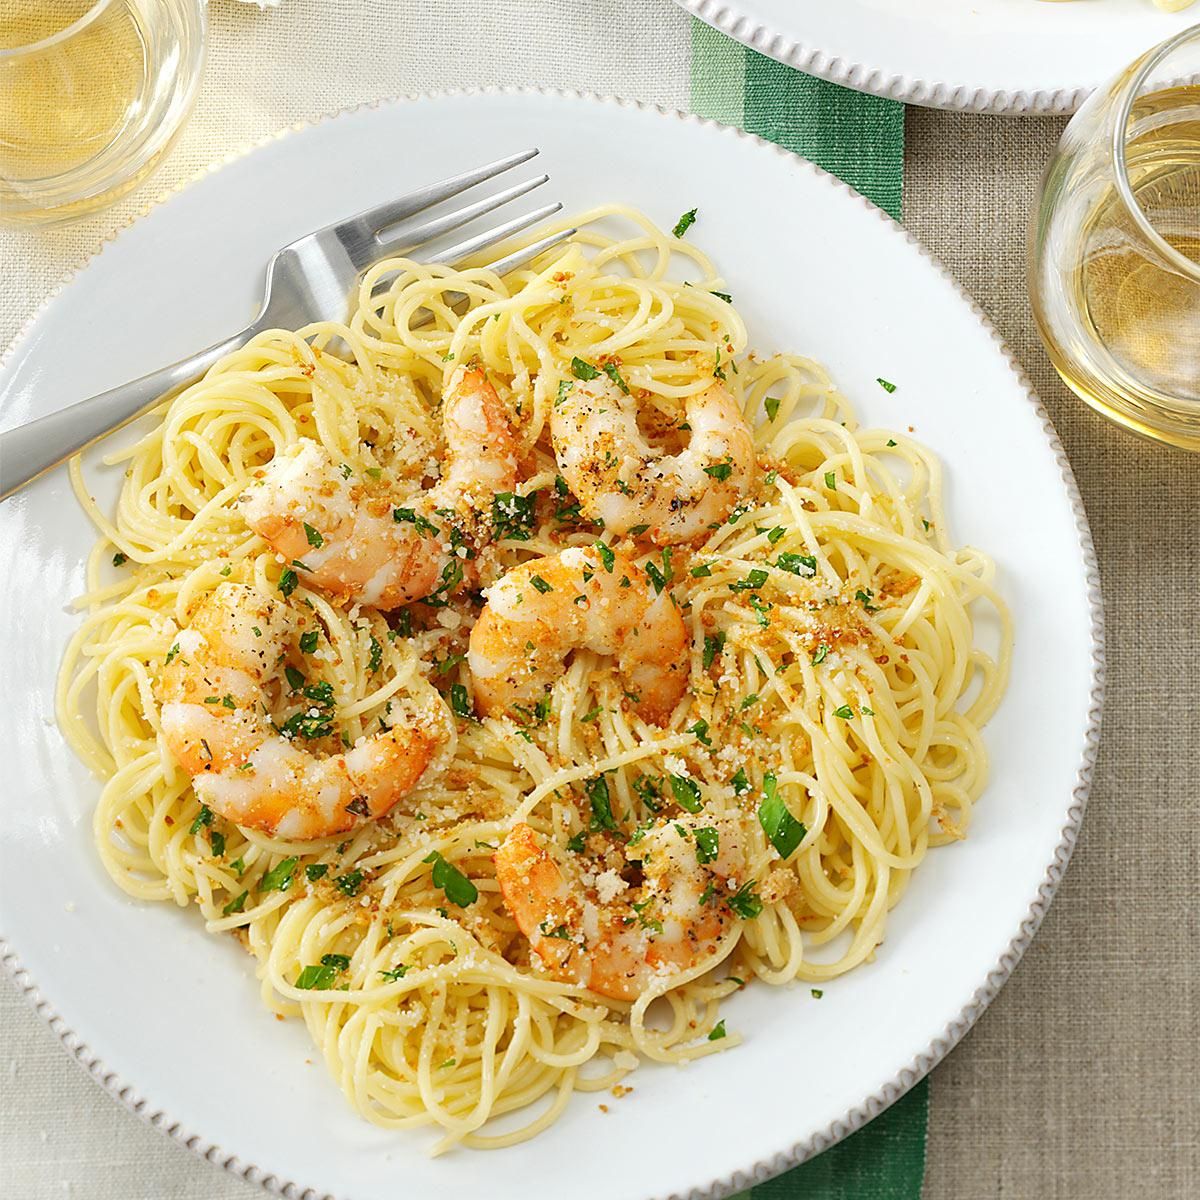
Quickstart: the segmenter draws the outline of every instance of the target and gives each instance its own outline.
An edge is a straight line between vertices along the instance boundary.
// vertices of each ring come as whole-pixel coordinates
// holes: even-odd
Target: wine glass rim
[[[1117,192],[1141,232],[1171,265],[1194,280],[1200,281],[1200,265],[1170,244],[1154,226],[1134,194],[1127,170],[1126,149],[1126,136],[1133,105],[1140,93],[1142,85],[1152,70],[1183,44],[1200,38],[1200,24],[1191,26],[1163,42],[1146,54],[1137,70],[1126,85],[1117,111],[1112,133],[1111,150],[1114,162],[1114,175]]]
[[[95,0],[91,7],[74,21],[55,33],[36,41],[9,48],[0,48],[0,61],[42,52],[66,41],[73,37],[95,21],[114,0]]]

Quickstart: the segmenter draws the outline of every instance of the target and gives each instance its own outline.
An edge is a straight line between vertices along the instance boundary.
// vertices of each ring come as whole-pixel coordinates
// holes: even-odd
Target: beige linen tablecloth
[[[1200,460],[1138,442],[1101,421],[1068,395],[1046,362],[1029,313],[1024,280],[1024,230],[1037,179],[1062,122],[949,115],[912,108],[907,116],[906,223],[987,310],[1024,365],[1059,429],[1080,483],[1097,544],[1107,606],[1109,673],[1105,730],[1089,811],[1074,861],[1040,935],[1000,997],[932,1078],[925,1200],[1109,1200],[1200,1196],[1200,926],[1196,897],[1200,666]],[[287,0],[275,11],[215,3],[209,69],[196,116],[157,184],[175,183],[227,151],[290,122],[384,95],[475,84],[545,84],[603,91],[685,108],[688,102],[688,21],[669,0]],[[97,1200],[249,1200],[262,1193],[198,1160],[121,1109],[73,1064],[6,978],[0,977],[0,1193],[3,1200],[79,1197]],[[135,200],[76,229],[37,236],[0,234],[0,342],[6,344],[50,289],[156,190],[154,184]]]

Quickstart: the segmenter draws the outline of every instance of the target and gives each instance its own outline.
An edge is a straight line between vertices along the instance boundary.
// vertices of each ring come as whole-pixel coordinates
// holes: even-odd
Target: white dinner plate
[[[1160,10],[1149,0],[740,0],[676,0],[697,17],[759,51],[806,72],[856,89],[908,102],[942,108],[1018,115],[1073,112],[1092,90],[1153,45],[1200,20],[1200,6],[1172,13]]]
[[[688,235],[716,257],[759,349],[790,348],[824,360],[867,421],[914,431],[944,459],[953,534],[992,553],[1017,624],[1011,690],[985,733],[994,768],[968,840],[930,854],[892,918],[875,961],[826,986],[818,1004],[807,986],[749,988],[726,1005],[726,1018],[746,1044],[685,1068],[644,1066],[633,1075],[634,1092],[600,1113],[595,1095],[576,1095],[562,1120],[533,1141],[498,1152],[458,1151],[430,1160],[431,1131],[383,1132],[351,1113],[298,1021],[279,1023],[261,1007],[252,962],[233,939],[206,935],[196,912],[128,900],[108,879],[92,847],[91,816],[99,785],[69,752],[54,722],[53,687],[63,647],[79,620],[66,605],[84,587],[83,559],[94,537],[60,468],[0,507],[0,651],[4,684],[0,741],[7,749],[0,799],[0,952],[68,1046],[116,1096],[206,1157],[289,1195],[361,1200],[487,1195],[490,1200],[611,1200],[727,1194],[788,1167],[853,1131],[914,1084],[962,1035],[1005,979],[1035,931],[1074,844],[1095,749],[1100,699],[1100,598],[1085,518],[1055,431],[981,314],[899,226],[837,181],[776,147],[708,122],[613,101],[539,92],[494,92],[379,104],[285,134],[207,174],[128,227],[49,301],[20,338],[0,373],[0,425],[9,425],[147,371],[241,327],[254,309],[268,253],[303,232],[432,180],[532,143],[568,210],[612,200],[634,203],[667,225],[696,205],[700,215]],[[112,504],[120,479],[88,456],[87,469],[101,503]],[[875,381],[882,374],[899,386],[890,396]]]

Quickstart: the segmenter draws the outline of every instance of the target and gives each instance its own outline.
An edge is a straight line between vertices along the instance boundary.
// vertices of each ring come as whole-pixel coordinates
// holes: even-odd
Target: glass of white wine
[[[192,105],[202,72],[206,0],[0,0],[0,222],[12,225],[60,225],[108,205],[145,180],[172,146]]]
[[[1132,431],[1177,446],[1200,451],[1200,26],[1196,26],[1151,49],[1090,97],[1069,124],[1048,167],[1030,231],[1030,286],[1036,317],[1052,361],[1065,382],[1089,405]]]

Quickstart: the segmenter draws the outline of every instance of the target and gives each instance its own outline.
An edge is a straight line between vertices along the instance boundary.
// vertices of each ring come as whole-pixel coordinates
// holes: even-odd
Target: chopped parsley
[[[750,789],[751,785],[744,768],[740,766],[738,770],[730,780],[735,795],[745,795]]]
[[[836,473],[832,471],[828,471],[824,473],[824,481],[826,488],[836,491],[837,489],[837,482]]]
[[[466,720],[474,720],[474,714],[465,684],[455,683],[450,687],[450,699],[451,707],[456,716]]]
[[[694,567],[689,572],[692,577],[697,578],[711,577],[712,573],[710,564],[701,564],[700,566]]]
[[[624,395],[630,395],[630,388],[624,379],[615,363],[610,362],[603,365],[603,371],[608,377],[619,389]]]
[[[610,794],[607,781],[602,774],[586,782],[585,787],[591,809],[591,819],[589,823],[589,831],[605,830],[616,831],[619,827],[612,811]]]
[[[757,595],[751,595],[748,600],[749,607],[754,610],[757,622],[761,627],[766,628],[770,626],[770,620],[767,614],[772,606],[770,603],[765,602]]]
[[[571,372],[577,380],[588,381],[597,379],[601,373],[596,367],[575,355],[571,362]]]
[[[303,526],[308,544],[314,548],[319,548],[323,546],[325,540],[318,530],[306,522],[302,524]]]
[[[707,1036],[707,1041],[715,1041],[723,1039],[727,1036],[725,1026],[725,1020],[721,1019],[713,1028]]]
[[[781,858],[787,860],[807,834],[806,826],[794,818],[778,791],[776,776],[768,773],[763,778],[763,798],[758,810],[758,819],[764,831]]]
[[[696,853],[698,863],[702,865],[715,861],[719,854],[719,833],[714,827],[703,827],[695,830]]]
[[[709,669],[719,654],[723,651],[726,641],[726,632],[719,632],[715,634],[706,635],[702,659],[703,666],[705,670]]]
[[[699,785],[691,777],[676,775],[669,775],[673,794],[676,801],[682,808],[691,813],[699,813],[703,806]]]
[[[680,239],[686,232],[696,221],[698,209],[694,208],[682,214],[679,218],[672,230],[673,236]]]
[[[585,831],[580,831],[570,837],[566,844],[566,848],[573,853],[582,853],[585,848],[587,835]]]
[[[817,562],[815,556],[799,554],[784,551],[778,554],[774,565],[780,569],[801,577],[810,578],[816,576]]]
[[[324,863],[306,864],[305,871],[306,878],[310,882],[316,882],[327,874],[329,869],[329,865]]]
[[[297,691],[304,686],[305,681],[305,677],[303,673],[290,665],[286,665],[284,669],[285,676],[292,691]]]
[[[410,965],[402,964],[389,970],[380,970],[379,974],[386,982],[394,982],[402,979],[410,968]]]
[[[865,589],[858,589],[855,593],[855,599],[861,603],[865,611],[870,613],[879,611],[879,606],[875,606],[871,602],[874,597],[874,593],[872,589],[869,588]]]
[[[280,575],[277,586],[279,591],[283,594],[285,598],[290,596],[295,589],[298,583],[298,577],[296,571],[289,567],[283,570]]]
[[[417,513],[414,509],[405,507],[398,507],[393,509],[393,520],[397,523],[412,523],[417,531],[422,534],[437,537],[441,531],[425,517]]]
[[[661,594],[668,582],[667,577],[653,561],[648,561],[645,565],[644,570],[654,588],[656,594]]]
[[[364,880],[364,872],[356,869],[338,876],[333,879],[334,886],[346,896],[351,898],[357,895]]]
[[[368,664],[368,669],[369,673],[374,673],[379,670],[382,663],[383,646],[372,633],[370,638]]]
[[[785,528],[777,526],[769,530],[766,534],[769,545],[774,545],[785,536],[786,532]]]
[[[536,492],[525,496],[508,491],[494,494],[491,511],[494,538],[498,540],[506,537],[517,541],[528,541],[532,535],[535,519]]]
[[[567,397],[574,388],[574,381],[564,379],[559,382],[556,398],[553,405],[557,407],[564,403]]]
[[[317,648],[319,635],[317,631],[309,631],[301,635],[299,642],[301,652],[306,654],[313,653]]]
[[[201,829],[212,824],[214,818],[214,814],[207,806],[202,804],[197,815],[191,824],[189,831],[190,834],[195,835],[199,833]]]
[[[447,562],[443,568],[439,586],[430,594],[423,598],[423,602],[433,607],[446,607],[448,603],[447,597],[457,589],[463,578],[463,568],[460,560],[456,556]]]
[[[849,705],[845,704],[838,707],[834,710],[834,715],[839,718],[845,720],[850,720],[854,715],[853,708]]]
[[[444,660],[440,660],[434,657],[432,665],[434,675],[439,676],[447,674],[455,667],[465,661],[465,655],[461,653],[448,653]]]
[[[826,659],[829,651],[829,645],[823,644],[818,647],[811,660],[813,665],[818,665]]]
[[[709,736],[709,723],[705,720],[699,719],[685,731],[695,734],[697,738],[703,745],[708,746],[713,745]]]
[[[248,891],[242,891],[238,896],[231,900],[223,907],[222,912],[223,916],[227,916],[243,912],[248,896]]]
[[[259,891],[268,892],[275,890],[286,892],[291,886],[294,880],[294,872],[299,860],[295,857],[287,857],[264,875],[259,885]]]
[[[778,414],[782,398],[774,396],[767,396],[764,402],[764,407],[769,421],[774,422]]]
[[[652,813],[657,813],[661,811],[661,779],[642,774],[634,781],[633,788],[645,807]]]
[[[897,385],[879,376],[876,381],[884,390],[890,394],[895,392],[897,389]]]
[[[554,590],[553,586],[546,581],[542,576],[536,574],[532,576],[530,581],[532,585],[539,593],[544,594]]]
[[[727,898],[726,903],[731,910],[742,919],[753,919],[760,915],[763,909],[763,903],[760,897],[753,892],[754,884],[752,880],[745,884],[735,893]]]
[[[112,565],[115,567],[119,567],[125,564],[128,560],[127,556],[124,553],[118,552],[112,556]]]
[[[451,903],[464,908],[474,903],[478,897],[478,890],[471,880],[454,866],[446,861],[440,852],[434,851],[421,861],[434,864],[431,876],[433,885],[443,891],[446,897]]]
[[[730,294],[714,290],[709,293],[728,304],[732,304],[732,298]]]
[[[615,555],[612,549],[608,545],[601,541],[597,541],[594,546],[607,573],[612,573],[614,568],[615,560]]]
[[[704,473],[715,479],[722,482],[728,480],[733,471],[732,460],[722,462],[703,468]]]
[[[810,991],[812,998],[820,1000],[823,997],[824,993],[823,989],[811,988]]]
[[[765,569],[755,569],[750,570],[745,578],[732,584],[728,585],[730,590],[736,592],[758,590],[767,582],[768,573]]]
[[[295,981],[295,985],[298,989],[307,990],[329,990],[333,985],[337,972],[335,967],[323,963],[322,965],[309,965],[304,967]]]

